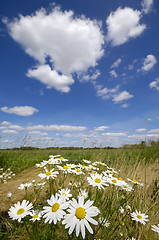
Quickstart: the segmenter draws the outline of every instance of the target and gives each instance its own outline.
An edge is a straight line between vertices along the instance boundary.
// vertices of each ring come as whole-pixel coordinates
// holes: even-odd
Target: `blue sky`
[[[125,144],[138,143],[143,140],[159,140],[159,110],[158,105],[159,101],[159,54],[158,50],[159,34],[159,4],[157,0],[129,0],[125,1],[109,0],[80,0],[58,0],[54,1],[42,0],[13,0],[2,0],[0,4],[0,49],[1,53],[0,72],[1,77],[0,98],[0,147],[4,148],[25,145],[30,145],[38,147],[59,146],[121,146]]]

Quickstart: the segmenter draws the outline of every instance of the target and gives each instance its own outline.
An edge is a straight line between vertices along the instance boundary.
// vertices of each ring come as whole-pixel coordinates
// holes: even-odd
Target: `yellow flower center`
[[[40,164],[40,166],[43,166],[43,164]]]
[[[79,207],[78,209],[77,207],[75,214],[78,219],[83,219],[85,216],[85,209],[81,207]]]
[[[54,155],[54,157],[57,157],[57,155]]]
[[[69,167],[65,165],[63,168],[63,169],[67,170],[68,168]]]
[[[113,173],[114,173],[114,170],[110,171]]]
[[[99,162],[99,164],[102,164],[102,162]]]
[[[94,170],[92,169],[94,168],[89,168],[90,171]]]
[[[122,181],[123,179],[120,177],[117,179]]]
[[[51,163],[52,161],[53,160],[49,160],[48,163]]]
[[[75,170],[78,172],[81,172],[81,170],[79,169]]]
[[[51,174],[51,172],[49,171],[45,173],[47,174],[45,175],[50,176]]]
[[[137,180],[133,180],[134,183],[137,183]]]
[[[59,203],[55,203],[52,207],[52,212],[55,212],[59,209],[60,205]]]
[[[124,187],[124,188],[128,188],[125,184]]]
[[[63,157],[60,157],[61,160],[63,160]]]
[[[38,214],[35,214],[33,217],[35,220],[38,216]]]
[[[97,178],[95,180],[96,183],[100,183],[101,181],[101,179]]]
[[[142,216],[141,215],[137,215],[138,220],[139,219],[142,219]]]
[[[63,193],[61,194],[66,196],[66,193]]]
[[[112,181],[113,183],[117,183],[117,182],[114,178]]]
[[[25,209],[21,208],[17,211],[17,215],[20,215],[24,213],[25,211]]]
[[[83,165],[81,166],[84,168],[87,166]]]

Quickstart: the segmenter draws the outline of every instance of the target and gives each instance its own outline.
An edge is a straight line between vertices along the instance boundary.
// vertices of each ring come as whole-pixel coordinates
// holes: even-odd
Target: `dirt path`
[[[2,183],[0,183],[0,212],[4,211],[8,211],[11,205],[11,203],[10,199],[7,198],[7,195],[10,191],[12,194],[12,201],[15,203],[23,198],[25,193],[25,190],[22,190],[18,189],[18,186],[23,183],[29,183],[33,181],[31,180],[35,180],[36,185],[38,183],[45,182],[39,178],[38,175],[41,171],[41,169],[34,167],[32,167],[11,178],[12,179],[8,180],[6,184]],[[31,186],[29,190],[29,192],[30,192],[31,189],[33,191],[33,187]]]

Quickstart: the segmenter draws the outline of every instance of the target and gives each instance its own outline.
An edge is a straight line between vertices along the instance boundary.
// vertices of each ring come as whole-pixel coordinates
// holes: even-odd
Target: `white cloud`
[[[92,74],[87,74],[81,77],[80,80],[80,81],[84,82],[83,81],[87,82],[91,80],[92,81],[96,80],[98,77],[99,75],[100,77],[100,73],[101,74],[99,70],[97,70]]]
[[[3,130],[2,133],[3,133],[6,134],[4,133],[9,134],[18,134],[18,132],[14,130]]]
[[[83,131],[87,129],[86,127],[79,126],[63,125],[32,125],[34,126],[30,126],[25,129],[30,130],[38,130],[53,131],[78,131],[76,132],[80,131]]]
[[[121,58],[117,59],[111,66],[111,68],[117,68],[120,64],[122,60],[121,59]]]
[[[116,103],[119,103],[125,100],[127,100],[133,97],[133,95],[126,91],[123,91],[113,97],[113,101]]]
[[[0,130],[7,129],[7,127],[5,126],[0,126]]]
[[[71,91],[70,90],[69,84],[70,85],[74,83],[74,81],[71,76],[67,76],[63,74],[59,74],[56,70],[52,70],[48,64],[45,65],[42,65],[38,66],[34,69],[29,69],[27,73],[27,76],[31,78],[34,78],[45,84],[47,87],[48,88],[54,88],[59,91],[68,93],[67,92]]]
[[[6,107],[2,107],[0,110],[7,113],[11,114],[15,114],[20,116],[24,116],[25,117],[33,115],[35,112],[38,112],[38,109],[35,108],[30,106],[17,106],[10,108]]]
[[[143,71],[148,71],[154,67],[154,66],[157,62],[156,57],[153,55],[147,55],[147,56],[144,60],[144,62],[142,68]]]
[[[9,127],[10,129],[17,130],[24,130],[24,128],[18,125],[14,124],[10,124]]]
[[[154,129],[149,131],[148,133],[151,134],[159,134],[159,127],[158,129]]]
[[[156,80],[151,82],[149,85],[150,88],[154,88],[159,91],[159,78],[156,78]]]
[[[141,24],[140,25],[141,12],[137,10],[132,10],[134,9],[126,7],[122,9],[120,8],[118,8],[115,12],[111,12],[107,19],[106,18],[106,22],[108,30],[107,36],[107,40],[112,42],[112,45],[115,46],[120,45],[126,42],[131,38],[134,38],[138,36],[145,30],[146,26],[147,25]]]
[[[7,121],[3,121],[1,124],[2,125],[6,125],[7,126],[11,124],[11,123]]]
[[[142,10],[145,14],[149,13],[149,12],[151,9],[153,4],[153,0],[142,0],[141,4],[142,6]]]
[[[122,103],[121,108],[127,108],[129,106],[126,102],[125,104],[123,104]]]
[[[27,133],[35,135],[45,136],[49,134],[47,133],[46,133],[38,131],[30,131]]]
[[[68,133],[63,135],[63,136],[67,138],[86,138],[89,136],[85,134],[72,134]]]
[[[95,131],[103,131],[109,128],[109,126],[100,126],[96,128],[95,127]]]
[[[114,93],[116,93],[118,91],[119,87],[118,85],[114,88],[110,89],[106,88],[107,87],[103,88],[102,85],[97,85],[95,86],[97,91],[97,96],[99,96],[103,98],[104,99],[108,99],[112,97]]]
[[[120,132],[118,133],[113,133],[107,132],[109,133],[102,133],[102,136],[107,136],[114,137],[118,137],[127,136],[127,133]]]
[[[137,132],[143,132],[147,130],[148,129],[142,128],[140,128],[135,131]]]
[[[117,78],[118,77],[117,73],[113,70],[109,72],[111,76]]]
[[[8,26],[10,36],[24,48],[25,52],[31,56],[39,62],[39,65],[45,66],[47,60],[54,70],[50,70],[47,66],[46,75],[46,80],[40,78],[40,76],[36,71],[36,78],[48,85],[46,86],[54,87],[58,90],[68,92],[69,89],[68,85],[74,83],[71,77],[71,73],[87,71],[90,67],[94,67],[97,65],[97,61],[103,56],[104,52],[103,48],[104,40],[101,29],[101,23],[96,21],[91,20],[82,15],[82,16],[75,17],[73,11],[66,11],[62,12],[59,8],[55,7],[49,14],[43,9],[38,10],[34,14],[26,16],[20,16],[12,21],[3,18],[3,22]],[[65,82],[65,89],[59,87],[60,84],[55,83],[55,75],[57,75],[59,81]],[[33,73],[33,70],[29,70],[29,76],[31,77]],[[59,76],[58,72],[62,72]],[[41,69],[38,66],[38,71]],[[54,75],[51,78],[50,75]]]

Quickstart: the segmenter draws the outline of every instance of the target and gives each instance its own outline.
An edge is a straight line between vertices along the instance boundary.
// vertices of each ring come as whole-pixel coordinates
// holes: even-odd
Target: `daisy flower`
[[[89,183],[89,185],[91,185],[95,187],[96,185],[99,189],[103,188],[103,190],[105,186],[108,186],[106,178],[104,177],[100,174],[96,173],[97,174],[91,174],[91,177],[87,177],[87,179]]]
[[[39,183],[35,186],[38,188],[41,188],[42,189],[46,183],[47,182],[42,182],[44,183]]]
[[[65,214],[66,214],[64,210],[68,208],[69,202],[66,202],[64,196],[58,196],[58,194],[55,194],[55,197],[53,194],[49,200],[47,200],[47,201],[50,206],[44,206],[43,209],[42,214],[44,214],[43,218],[45,218],[45,223],[49,222],[49,225],[52,221],[55,224],[62,219]]]
[[[72,170],[72,173],[75,173],[77,175],[86,174],[83,172],[82,171],[80,168],[76,168],[78,169]]]
[[[132,179],[127,178],[127,180],[135,184],[143,186],[145,184],[141,183],[140,183],[136,180],[135,179],[131,180]]]
[[[12,194],[10,191],[7,195],[7,198],[11,198]]]
[[[66,173],[70,173],[71,172],[71,168],[69,166],[65,165],[63,166],[57,166],[59,170],[61,170]]]
[[[31,210],[33,206],[31,202],[30,204],[29,201],[23,200],[21,204],[19,201],[10,208],[8,212],[10,218],[12,218],[14,220],[18,220],[18,222],[20,222],[22,218],[23,218],[28,215],[30,215],[30,210]]]
[[[111,176],[107,178],[107,182],[109,182],[109,183],[117,186],[121,186],[122,185],[121,181],[116,178],[112,176]]]
[[[34,222],[36,222],[34,221],[41,220],[42,215],[41,212],[42,211],[36,210],[32,210],[30,214],[30,216],[31,216],[33,217],[29,220]]]
[[[142,214],[139,210],[139,213],[136,209],[135,212],[131,213],[132,220],[139,222],[140,222],[140,223],[145,225],[147,221],[150,221],[146,218],[148,218],[148,215]]]
[[[41,168],[45,166],[47,164],[46,161],[44,162],[39,163],[41,164],[36,164],[36,167],[40,167]]]
[[[64,195],[62,196],[66,197],[63,199],[68,200],[69,200],[70,197],[72,197],[72,194],[70,194],[70,189],[66,188],[67,189],[63,189],[59,190],[58,196]]]
[[[99,220],[100,224],[105,227],[108,227],[110,224],[110,222],[106,219],[102,217],[100,217]]]
[[[105,163],[96,161],[97,162],[95,162],[91,165],[95,165],[99,164],[100,165],[107,166]]]
[[[151,227],[152,231],[157,232],[159,235],[159,223],[158,226],[154,225],[151,225]]]
[[[18,188],[18,189],[22,189],[20,190],[25,189],[26,189],[34,184],[30,183],[26,183],[24,184],[20,184]]]
[[[88,196],[88,193],[85,188],[83,191],[81,188],[80,191],[78,198],[79,197],[83,196],[85,200]]]
[[[56,175],[59,174],[57,171],[53,172],[54,171],[54,167],[53,169],[48,171],[46,168],[45,171],[47,173],[41,173],[37,175],[42,179],[47,178],[47,179],[52,178],[53,179],[58,176]]]
[[[83,160],[84,162],[89,164],[90,163],[92,162],[84,159]]]
[[[73,198],[70,202],[69,208],[68,211],[69,213],[65,215],[64,219],[62,222],[66,229],[69,228],[69,236],[75,229],[76,233],[76,237],[78,237],[81,231],[81,233],[84,240],[85,236],[85,226],[91,234],[93,234],[93,230],[90,225],[89,222],[95,225],[98,225],[98,222],[91,217],[93,217],[97,216],[100,212],[98,208],[94,206],[92,206],[93,202],[93,201],[88,200],[85,204],[84,202],[84,198],[83,196],[78,198],[78,202]]]
[[[69,182],[70,187],[71,186],[76,187],[79,186],[74,182],[70,181],[72,182]]]

